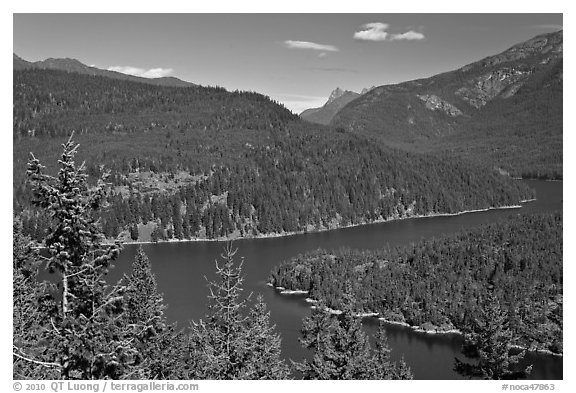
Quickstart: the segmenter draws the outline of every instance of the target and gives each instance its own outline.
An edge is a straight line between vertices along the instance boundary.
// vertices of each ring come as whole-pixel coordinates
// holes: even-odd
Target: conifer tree
[[[233,258],[236,252],[229,244],[221,256],[225,261],[222,267],[216,261],[216,270],[220,280],[216,282],[209,282],[210,291],[208,308],[209,312],[205,320],[200,320],[198,324],[192,324],[193,342],[198,345],[202,356],[199,371],[203,378],[212,379],[241,379],[241,371],[248,355],[246,348],[247,337],[242,326],[246,321],[247,317],[242,313],[246,307],[246,299],[241,299],[242,285],[241,266],[235,268]]]
[[[315,352],[312,361],[305,360],[300,363],[295,363],[296,369],[302,372],[304,379],[356,380],[363,379],[412,379],[412,375],[409,369],[403,361],[399,366],[390,362],[389,354],[390,350],[386,341],[384,330],[380,330],[375,352],[371,347],[367,334],[362,330],[361,317],[355,314],[355,302],[349,284],[343,298],[343,310],[336,316],[331,316],[323,302],[317,304],[310,317],[304,318],[301,342],[304,347]]]
[[[165,307],[162,294],[158,294],[156,280],[150,262],[142,247],[139,245],[133,264],[133,273],[125,277],[125,284],[127,288],[125,296],[125,307],[123,317],[127,326],[131,329],[131,333],[135,339],[134,344],[138,351],[135,361],[138,373],[133,375],[132,378],[151,379],[175,379],[179,377],[178,370],[179,348],[175,343],[176,330],[174,325],[169,325],[164,315]]]
[[[242,263],[236,266],[233,259],[237,251],[229,242],[221,256],[224,262],[221,266],[216,260],[216,268],[219,281],[209,282],[208,313],[205,319],[193,324],[190,345],[190,358],[197,363],[193,369],[194,375],[188,377],[208,379],[258,379],[283,378],[287,377],[287,368],[280,356],[280,337],[273,333],[274,327],[270,326],[268,313],[260,300],[250,312],[248,305],[249,297],[242,297],[243,288]]]
[[[298,364],[296,368],[303,373],[305,379],[328,379],[332,380],[341,379],[371,379],[370,364],[371,350],[367,335],[363,332],[360,319],[354,316],[351,304],[347,302],[342,313],[334,317],[322,308],[324,304],[319,304],[315,309],[310,320],[305,322],[302,342],[305,347],[315,351],[313,359],[311,363],[306,360],[303,364]]]
[[[508,311],[502,308],[497,297],[493,294],[494,289],[489,289],[488,295],[481,302],[481,307],[478,318],[473,319],[470,324],[462,327],[465,339],[462,351],[467,355],[477,360],[473,363],[464,362],[457,358],[455,360],[455,370],[464,376],[477,378],[498,380],[503,379],[517,379],[526,377],[531,371],[532,365],[522,369],[513,367],[525,356],[525,350],[514,355],[510,354],[514,334],[510,327],[510,317]]]
[[[48,267],[60,276],[59,288],[62,300],[47,316],[52,326],[51,337],[47,341],[44,354],[48,362],[59,365],[60,379],[88,379],[129,377],[129,370],[136,352],[129,334],[119,322],[123,301],[124,287],[120,285],[111,287],[106,283],[105,278],[113,260],[118,254],[121,247],[119,243],[103,245],[104,236],[95,218],[95,213],[102,207],[105,196],[105,176],[99,180],[95,187],[89,189],[84,163],[77,168],[74,159],[79,145],[75,144],[71,136],[64,145],[57,178],[43,173],[44,168],[33,155],[28,164],[28,176],[34,188],[34,204],[50,213],[50,229],[44,241],[49,254]]]
[[[319,302],[313,309],[310,316],[303,320],[302,336],[300,340],[303,347],[314,352],[313,358],[312,362],[305,360],[300,363],[294,363],[295,368],[302,373],[303,379],[309,380],[314,379],[333,379],[334,368],[330,360],[334,357],[331,339],[332,332],[336,329],[336,321],[329,313],[324,310],[324,302]]]
[[[379,326],[376,336],[375,354],[372,362],[373,368],[373,379],[384,380],[410,380],[414,378],[411,370],[404,360],[403,357],[398,364],[394,364],[391,360],[390,355],[391,350],[389,346],[383,322]]]
[[[249,317],[247,321],[247,330],[251,332],[250,339],[248,343],[249,347],[250,358],[247,364],[244,379],[287,379],[290,373],[287,365],[281,358],[281,339],[279,334],[275,332],[276,326],[270,323],[270,312],[268,311],[262,295],[258,295],[255,304],[250,311]]]
[[[135,223],[133,223],[133,224],[129,226],[130,237],[132,241],[137,241],[139,237],[139,233],[137,224]]]

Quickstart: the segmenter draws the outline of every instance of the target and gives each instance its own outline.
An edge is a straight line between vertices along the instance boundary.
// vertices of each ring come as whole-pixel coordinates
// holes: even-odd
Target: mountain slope
[[[562,178],[562,127],[563,35],[560,31],[538,36],[528,41],[518,44],[499,54],[491,56],[453,71],[427,78],[394,85],[379,86],[345,106],[333,119],[331,124],[357,134],[370,136],[387,144],[415,151],[436,151],[447,150],[478,161],[494,161],[494,166],[515,175]]]
[[[194,83],[186,82],[174,77],[147,78],[130,75],[114,71],[100,69],[86,65],[75,59],[67,58],[49,58],[45,60],[36,62],[29,62],[22,59],[13,53],[14,60],[13,65],[13,70],[32,69],[42,69],[57,70],[95,76],[102,76],[114,79],[124,80],[163,86],[183,87],[194,86]]]
[[[36,67],[31,63],[25,60],[24,60],[15,54],[13,54],[13,70],[20,70],[32,68]]]

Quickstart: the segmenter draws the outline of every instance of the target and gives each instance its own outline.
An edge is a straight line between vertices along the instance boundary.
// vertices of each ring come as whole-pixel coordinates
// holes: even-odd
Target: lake
[[[282,349],[284,357],[297,360],[309,355],[298,342],[302,321],[311,311],[304,295],[280,295],[276,290],[265,285],[272,267],[284,260],[317,248],[333,249],[344,247],[359,249],[378,249],[387,243],[393,245],[407,243],[430,237],[453,233],[461,229],[495,221],[513,214],[562,210],[562,182],[549,182],[534,180],[525,181],[536,190],[538,200],[522,204],[522,208],[495,210],[452,216],[409,219],[322,232],[275,238],[237,240],[234,244],[238,249],[237,258],[243,258],[244,287],[245,293],[262,294],[271,312],[271,317],[282,337]],[[166,312],[168,320],[177,322],[180,327],[188,326],[190,320],[197,320],[205,314],[207,293],[206,279],[215,279],[215,261],[222,252],[224,242],[194,242],[146,244],[142,245],[151,262],[157,279],[158,287],[168,305]],[[406,327],[388,325],[386,329],[393,359],[397,360],[403,357],[411,368],[416,379],[457,379],[462,378],[452,370],[455,356],[460,356],[461,337],[457,335],[430,335],[416,332]],[[525,359],[534,365],[531,379],[563,379],[563,357],[531,353]],[[129,272],[137,245],[127,245],[116,262],[116,268],[111,271],[112,278],[119,278],[122,273]],[[366,317],[364,324],[367,330],[372,333],[376,331],[378,320]]]

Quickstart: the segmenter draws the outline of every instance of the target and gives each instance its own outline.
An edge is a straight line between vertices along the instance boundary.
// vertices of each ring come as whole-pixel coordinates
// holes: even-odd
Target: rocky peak
[[[539,35],[527,41],[515,45],[503,52],[494,56],[491,56],[474,63],[464,66],[460,70],[465,72],[476,67],[489,67],[503,63],[521,60],[531,58],[537,58],[546,57],[541,63],[544,64],[555,58],[562,58],[563,54],[563,30],[556,32]]]
[[[330,104],[332,102],[345,94],[347,92],[337,87],[336,89],[332,91],[327,102],[326,101],[326,105]]]
[[[346,95],[354,96],[363,95],[376,88],[376,86],[373,86],[369,88],[363,88],[360,94],[350,90],[344,90],[338,87],[334,90],[331,93],[325,105],[329,105],[330,104],[334,101],[343,96]]]
[[[544,54],[551,52],[561,53],[563,50],[563,30],[558,31],[558,32],[540,35],[526,41],[513,46],[507,52],[541,53]]]
[[[531,39],[513,46],[499,54],[485,58],[475,63],[469,64],[459,70],[463,72],[470,72],[471,79],[465,80],[464,85],[456,89],[455,94],[472,106],[479,110],[495,97],[508,98],[516,94],[529,78],[533,74],[555,62],[562,61],[563,53],[563,30],[558,32],[539,35]],[[559,73],[558,79],[562,79]]]
[[[360,94],[363,95],[376,88],[376,86],[372,86],[369,88],[363,88]]]

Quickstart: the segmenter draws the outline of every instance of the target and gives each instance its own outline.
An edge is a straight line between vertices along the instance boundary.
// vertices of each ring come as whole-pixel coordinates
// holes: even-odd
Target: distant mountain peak
[[[344,90],[339,87],[336,87],[331,93],[326,103],[325,102],[325,106],[330,104],[334,101],[345,95],[349,94],[352,95],[362,95],[376,88],[376,86],[372,86],[369,88],[363,88],[361,92],[359,93],[356,92],[351,90]]]
[[[327,105],[329,104],[340,97],[345,94],[346,91],[345,91],[338,87],[336,87],[336,89],[332,91],[325,105]]]
[[[321,124],[329,124],[332,119],[336,114],[336,113],[350,102],[371,90],[375,88],[375,86],[362,89],[361,94],[350,90],[345,90],[337,86],[331,93],[326,103],[322,107],[316,108],[311,108],[304,111],[299,116],[308,121]]]

